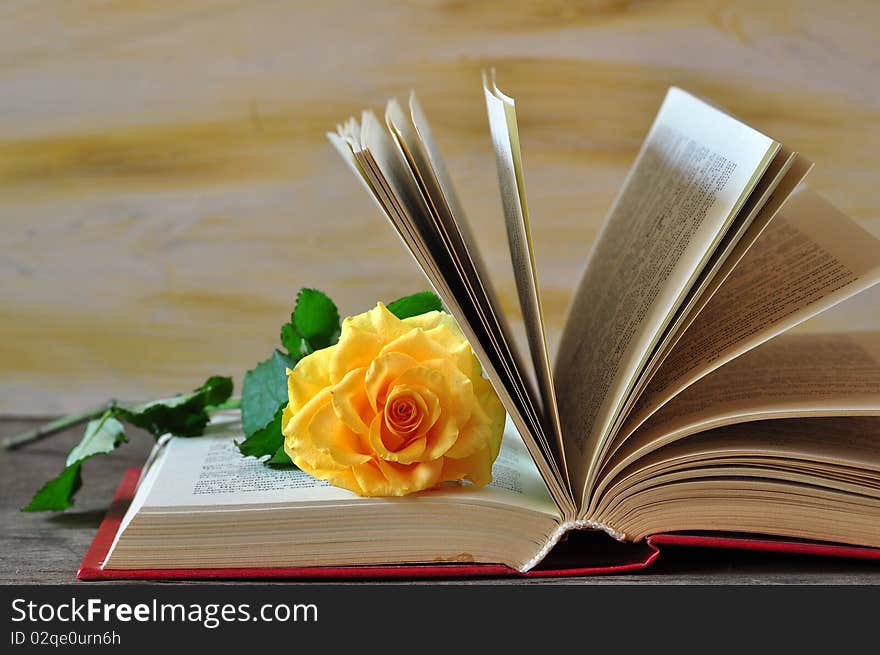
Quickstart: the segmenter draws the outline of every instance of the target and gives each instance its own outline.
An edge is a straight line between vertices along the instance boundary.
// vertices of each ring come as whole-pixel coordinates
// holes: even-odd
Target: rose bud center
[[[394,394],[388,401],[384,410],[386,425],[390,431],[399,436],[404,438],[417,435],[426,413],[426,407],[423,399],[415,393],[409,392]]]

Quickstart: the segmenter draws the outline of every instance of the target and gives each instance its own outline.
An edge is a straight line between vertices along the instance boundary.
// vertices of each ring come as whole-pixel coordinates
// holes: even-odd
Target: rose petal
[[[335,345],[312,353],[303,358],[295,365],[294,369],[287,369],[288,379],[287,378],[289,404],[292,412],[298,411],[323,388],[327,387],[330,382],[328,370],[328,364],[336,349]]]
[[[316,464],[312,461],[299,456],[291,457],[294,464],[301,469],[317,479],[325,480],[334,486],[351,491],[360,496],[366,495],[359,484],[350,467],[338,467],[334,464],[327,465],[323,460]],[[322,455],[328,460],[333,461],[326,455]]]
[[[364,496],[387,496],[404,495],[409,492],[408,488],[393,485],[385,476],[377,464],[376,460],[372,460],[363,464],[352,467],[352,473]]]
[[[290,448],[294,450],[312,445],[303,442],[311,442],[308,428],[309,424],[316,413],[325,406],[329,406],[332,401],[329,387],[326,387],[313,396],[305,405],[295,412],[291,410],[291,404],[282,412],[282,432],[285,436],[285,441],[290,443]]]
[[[331,472],[324,477],[315,476],[319,479],[323,479],[329,482],[331,485],[351,491],[360,496],[366,495],[364,490],[358,482],[356,477],[350,467],[345,469]]]
[[[337,384],[351,370],[355,368],[368,367],[381,349],[384,341],[375,333],[357,328],[349,328],[346,332],[344,340],[341,336],[339,341],[334,348],[334,352],[329,360],[329,384]]]
[[[446,457],[461,459],[470,455],[478,449],[488,447],[493,454],[492,459],[496,457],[500,446],[506,414],[503,407],[489,382],[482,378],[471,380],[473,399],[469,404],[472,411],[469,420],[462,426],[456,443],[445,453]]]
[[[412,330],[409,326],[391,313],[381,301],[376,307],[369,311],[359,315],[346,318],[342,324],[340,342],[345,337],[348,329],[355,329],[375,334],[385,344]]]
[[[402,495],[428,489],[437,485],[442,481],[443,461],[439,460],[428,462],[421,462],[410,465],[403,465],[398,463],[376,460],[376,464],[390,484],[399,492],[393,495]]]
[[[367,371],[364,384],[367,396],[373,410],[378,412],[385,403],[389,386],[404,372],[418,363],[415,359],[403,353],[387,352],[377,357],[370,365]]]
[[[440,345],[429,337],[423,330],[417,328],[409,331],[383,346],[381,350],[381,354],[393,352],[405,354],[420,362],[433,359],[445,358],[448,354]]]
[[[368,425],[376,413],[371,407],[367,397],[364,382],[367,369],[362,367],[352,370],[347,374],[336,384],[331,389],[332,405],[337,416],[349,429],[358,434],[367,435],[369,431]]]
[[[410,388],[402,388],[397,386],[384,407],[383,416],[387,428],[394,433],[404,438],[416,433],[420,428],[423,421],[427,418],[428,410],[427,405],[418,393],[413,392]]]
[[[506,411],[500,399],[489,381],[481,377],[474,381],[474,390],[480,406],[490,418],[491,424],[488,437],[491,461],[496,459],[500,451],[506,419]]]
[[[460,426],[454,414],[450,412],[443,412],[438,420],[435,424],[428,432],[426,436],[426,446],[424,459],[436,459],[444,456],[455,443],[460,435]]]
[[[476,486],[484,486],[492,480],[492,465],[494,458],[489,448],[484,448],[474,452],[467,457],[458,459],[443,458],[443,469],[441,478],[445,481],[468,479]]]
[[[376,455],[383,460],[409,464],[424,459],[426,440],[423,436],[415,439],[403,447],[405,441],[398,435],[385,431],[384,417],[380,414],[376,416],[370,426],[369,441]]]
[[[444,312],[432,311],[424,314],[410,317],[403,319],[402,322],[411,328],[420,328],[426,332],[435,328],[442,326],[448,329],[457,336],[458,341],[464,341],[465,339],[458,324],[452,316]]]
[[[455,442],[459,435],[459,430],[470,418],[474,402],[471,391],[472,387],[471,381],[448,360],[437,359],[424,362],[408,370],[398,378],[395,386],[423,387],[437,396],[440,412],[427,433],[427,448],[421,459],[429,460],[441,457]]]
[[[317,449],[330,455],[336,463],[350,466],[363,463],[371,459],[371,454],[362,451],[362,446],[359,437],[347,427],[337,416],[331,404],[327,404],[317,411],[310,422],[308,427],[312,441]]]
[[[491,418],[481,406],[475,404],[469,420],[465,425],[460,427],[456,440],[443,454],[448,458],[461,459],[469,456],[479,449],[488,448],[491,444],[491,432],[493,425]]]
[[[453,359],[460,370],[469,376],[482,374],[482,369],[471,348],[454,318],[448,314],[440,312],[430,312],[424,315],[407,318],[404,322],[414,328],[420,328],[428,338],[435,342],[444,353],[443,357]]]
[[[473,386],[471,380],[450,361],[444,358],[424,361],[402,374],[397,380],[396,384],[416,386],[423,386],[435,393],[441,400],[443,413],[453,413],[458,423],[463,424],[468,420],[474,402],[473,393]]]
[[[463,340],[459,333],[451,330],[446,325],[440,325],[435,328],[424,332],[425,336],[432,340],[444,353],[443,358],[450,360],[468,377],[482,374],[482,370],[469,344]]]
[[[436,394],[430,389],[422,385],[402,384],[397,383],[393,388],[388,397],[384,410],[384,415],[387,427],[396,433],[404,436],[419,432],[427,432],[438,420],[442,412],[441,404]],[[420,414],[417,428],[403,433],[395,429],[388,415],[392,405],[399,397],[412,397],[418,406]]]
[[[318,411],[329,406],[330,400],[329,389],[324,389],[313,397],[298,413],[294,414],[290,411],[290,407],[285,408],[282,419],[282,430],[285,436],[284,449],[293,462],[300,468],[311,475],[319,479],[347,479],[354,480],[347,467],[337,462],[328,454],[320,451],[315,445],[309,432],[308,426],[312,419]],[[351,489],[351,485],[344,487]]]

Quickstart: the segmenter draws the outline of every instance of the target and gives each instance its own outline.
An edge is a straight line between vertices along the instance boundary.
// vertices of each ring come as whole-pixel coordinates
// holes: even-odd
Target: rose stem
[[[111,410],[117,405],[117,401],[112,399],[98,407],[81,413],[64,416],[32,429],[3,439],[0,443],[3,450],[14,450],[23,446],[43,439],[71,427],[99,417],[106,411]],[[241,408],[241,398],[233,397],[218,405],[206,408],[208,411],[236,409]]]
[[[80,413],[64,416],[27,431],[2,439],[2,450],[13,450],[30,443],[38,441],[76,425],[98,417],[115,405],[116,401],[112,400],[96,408]]]

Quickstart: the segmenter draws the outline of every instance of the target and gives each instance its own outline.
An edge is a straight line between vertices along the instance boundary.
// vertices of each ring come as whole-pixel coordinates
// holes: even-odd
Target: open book
[[[209,439],[171,439],[148,466],[103,566],[108,570],[340,566],[446,562],[498,563],[523,572],[535,567],[571,530],[601,530],[620,542],[644,543],[661,534],[749,534],[880,549],[880,333],[826,334],[786,331],[880,281],[880,242],[802,183],[812,165],[806,158],[715,107],[679,89],[670,89],[602,228],[576,289],[552,366],[545,332],[514,101],[485,78],[484,91],[522,322],[505,313],[421,107],[413,94],[405,106],[391,100],[381,121],[369,111],[327,135],[403,241],[465,333],[508,412],[508,426],[493,482],[487,489],[444,488],[401,499],[363,499],[297,473],[267,471],[233,451],[234,426]]]

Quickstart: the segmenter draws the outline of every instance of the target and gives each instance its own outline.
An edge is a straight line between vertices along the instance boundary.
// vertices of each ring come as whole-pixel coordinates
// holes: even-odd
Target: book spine
[[[617,531],[610,527],[599,522],[591,520],[570,520],[562,523],[556,528],[547,541],[531,560],[525,563],[519,570],[522,573],[529,571],[541,562],[549,553],[566,533],[572,530],[583,530],[587,529],[603,531],[618,541],[625,541],[625,537],[624,533]]]

